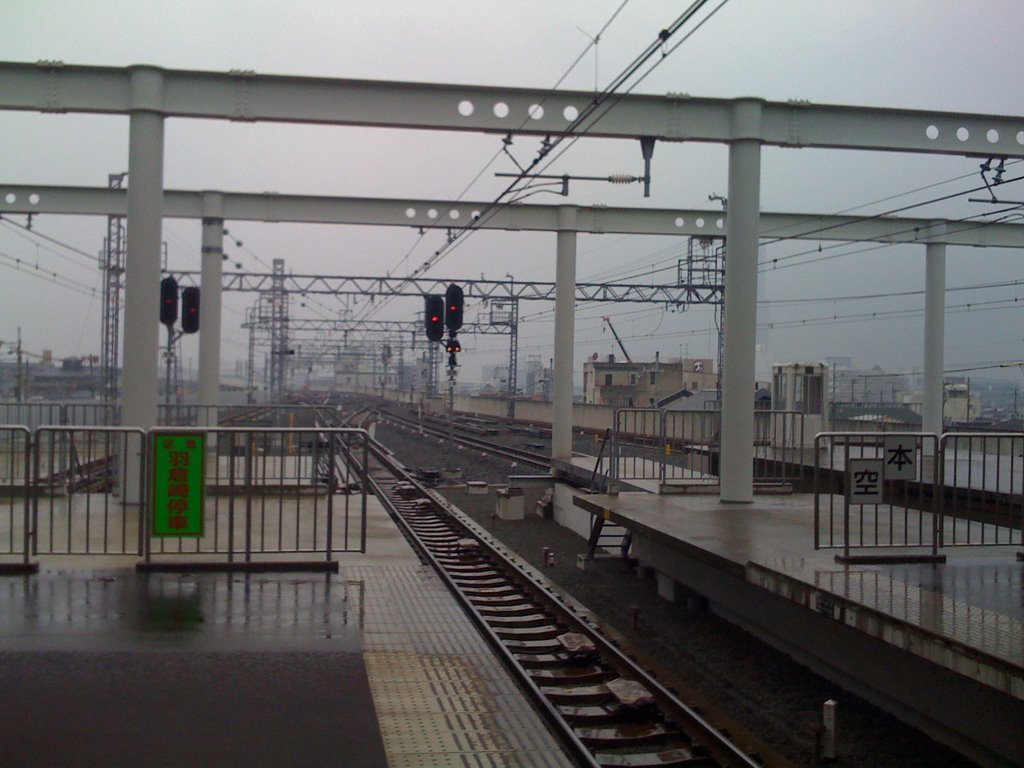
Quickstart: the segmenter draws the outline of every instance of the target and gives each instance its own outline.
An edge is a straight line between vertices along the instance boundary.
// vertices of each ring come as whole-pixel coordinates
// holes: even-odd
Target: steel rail
[[[461,434],[454,435],[456,441],[469,446],[482,449],[501,457],[530,464],[542,468],[549,469],[551,465],[550,457],[544,455],[507,446],[494,442]],[[448,435],[447,429],[428,423],[406,418],[389,411],[382,411],[383,418],[403,426],[420,429],[434,436],[447,439]],[[455,424],[455,429],[459,431],[459,425]]]
[[[486,537],[458,518],[451,505],[424,487],[377,441],[370,441],[371,460],[378,466],[367,473],[369,483],[407,538],[421,555],[436,571],[507,666],[521,681],[523,688],[560,735],[573,758],[588,766],[620,764],[600,761],[600,743],[592,750],[526,669],[458,582],[444,562],[444,544],[424,541],[401,506],[415,505],[420,528],[429,523],[434,537],[442,536],[447,543],[469,536],[485,553],[477,562],[482,567],[493,567],[505,584],[522,594],[524,600],[539,605],[554,626],[565,627],[590,639],[598,650],[600,663],[607,671],[640,683],[654,698],[661,713],[659,720],[678,729],[677,736],[686,738],[701,751],[707,750],[708,756],[694,755],[696,764],[712,764],[703,760],[712,758],[718,766],[759,766],[758,760],[745,752],[616,647],[593,626],[584,621],[556,597],[542,579],[525,572]],[[664,759],[650,753],[651,762],[626,762],[621,765],[662,765],[683,764],[666,755]],[[606,743],[604,751],[605,757],[612,748]],[[399,496],[395,486],[401,486],[404,492]]]

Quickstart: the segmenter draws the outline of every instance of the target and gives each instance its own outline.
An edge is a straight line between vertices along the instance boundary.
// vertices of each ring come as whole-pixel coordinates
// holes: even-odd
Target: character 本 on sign
[[[887,436],[884,440],[884,475],[886,480],[914,480],[917,476],[917,440],[911,436]]]

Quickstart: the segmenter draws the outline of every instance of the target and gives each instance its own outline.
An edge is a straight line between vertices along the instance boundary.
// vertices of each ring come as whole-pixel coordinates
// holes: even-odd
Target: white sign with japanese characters
[[[917,439],[912,436],[887,436],[884,440],[884,476],[886,480],[915,480],[917,476]]]
[[[849,486],[848,495],[850,504],[877,504],[883,502],[883,475],[884,459],[875,459],[852,458],[848,460],[847,475]]]

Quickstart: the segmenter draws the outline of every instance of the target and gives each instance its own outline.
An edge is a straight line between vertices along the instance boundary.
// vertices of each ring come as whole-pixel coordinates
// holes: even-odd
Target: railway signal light
[[[189,334],[199,331],[200,321],[200,288],[192,286],[183,289],[181,294],[182,304],[182,332]]]
[[[433,342],[439,342],[443,339],[444,331],[445,299],[438,295],[429,295],[425,297],[425,312],[424,312],[426,335],[429,340]]]
[[[446,341],[446,351],[450,353],[454,353],[462,351],[461,345],[457,338],[451,337]]]
[[[461,328],[463,323],[464,298],[462,288],[455,284],[450,284],[446,290],[445,301],[445,324],[450,332],[453,334]]]
[[[173,277],[167,277],[161,280],[160,287],[160,323],[169,326],[173,326],[176,322],[178,318],[178,285],[176,281]]]

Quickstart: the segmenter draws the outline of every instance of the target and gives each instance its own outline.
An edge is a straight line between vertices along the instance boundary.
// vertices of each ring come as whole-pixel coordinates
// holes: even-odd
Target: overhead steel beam
[[[399,321],[311,318],[289,318],[289,332],[328,332],[335,333],[346,332],[376,334],[386,334],[385,338],[404,333],[420,334],[425,338],[423,324],[415,321]],[[510,326],[475,322],[465,322],[460,330],[460,334],[482,334],[509,335]],[[262,329],[270,327],[267,323],[257,321],[253,323],[244,323],[240,326],[244,329],[252,327]]]
[[[488,203],[394,198],[361,198],[222,192],[224,220],[390,226],[445,229],[462,227],[474,220],[474,213],[487,209]],[[1007,212],[1008,221],[951,220],[898,217],[865,217],[780,213],[760,213],[759,233],[762,238],[827,240],[896,243],[944,242],[948,245],[1024,248],[1024,224],[1011,223],[1024,220],[1022,212]],[[630,208],[626,207],[577,206],[578,232],[603,234],[674,235],[689,236],[724,235],[728,215],[720,210]],[[127,196],[122,188],[48,186],[0,183],[0,214],[47,214],[112,216],[125,215]],[[515,204],[490,212],[477,225],[480,229],[557,232],[557,205]],[[164,218],[202,219],[204,191],[166,190],[163,199]]]
[[[217,72],[164,69],[147,65],[116,67],[69,65],[59,62],[0,62],[0,109],[66,113],[124,114],[142,108],[168,117],[325,124],[435,130],[525,134],[543,136],[561,134],[594,98],[592,92],[267,75],[246,71]],[[738,126],[732,118],[735,99],[696,98],[685,94],[615,96],[610,109],[598,108],[593,120],[579,127],[589,136],[609,138],[651,137],[663,141],[729,142],[746,138],[781,147],[815,147],[1024,158],[1024,117],[812,104],[804,101],[762,102],[760,123],[753,132],[750,125]],[[161,81],[161,98],[140,98],[130,88],[133,71]]]
[[[450,284],[455,282],[462,286],[467,298],[480,300],[511,301],[516,299],[554,301],[555,283],[547,282],[449,279],[443,278],[362,277],[288,274],[284,278],[284,286],[289,293],[373,296],[424,296],[432,294],[443,295]],[[579,283],[576,292],[576,301],[632,303],[661,303],[674,305],[714,303],[721,299],[721,285],[684,285],[601,284]],[[271,290],[274,277],[271,273],[228,273],[223,276],[222,290],[234,292],[265,292]],[[199,271],[174,271],[170,273],[183,285],[198,285]]]

